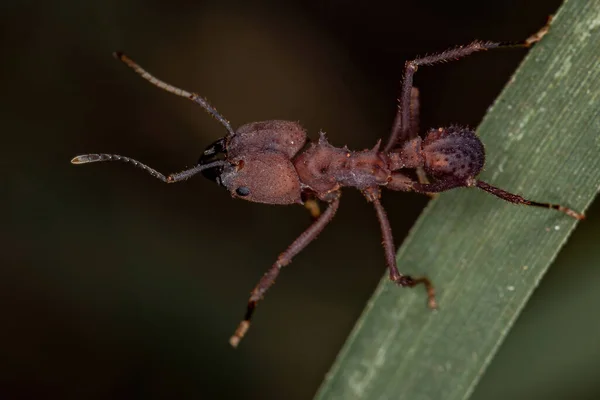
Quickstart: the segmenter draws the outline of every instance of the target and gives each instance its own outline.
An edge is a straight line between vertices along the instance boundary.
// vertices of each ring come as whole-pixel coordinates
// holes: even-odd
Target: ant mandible
[[[475,41],[469,44],[406,62],[397,115],[389,138],[382,150],[379,142],[371,149],[358,152],[332,146],[321,131],[318,142],[306,145],[306,132],[297,122],[277,120],[248,123],[234,131],[228,121],[202,97],[161,81],[143,69],[124,54],[118,52],[113,55],[153,85],[179,96],[185,97],[198,104],[226,128],[227,135],[208,146],[201,156],[197,165],[192,168],[166,176],[144,164],[128,157],[110,154],[90,154],[77,156],[70,161],[75,165],[103,161],[123,161],[133,164],[167,184],[185,180],[199,172],[227,189],[233,197],[266,204],[305,204],[316,219],[277,259],[251,293],[245,316],[229,341],[235,348],[247,332],[255,308],[285,266],[318,235],[333,218],[338,208],[342,187],[356,187],[373,204],[381,229],[386,260],[390,279],[399,286],[410,287],[422,284],[427,291],[429,308],[436,308],[434,288],[427,277],[414,278],[399,272],[396,264],[395,247],[388,218],[380,200],[382,188],[398,191],[412,191],[426,194],[442,192],[456,187],[476,187],[511,203],[555,209],[579,220],[585,216],[561,205],[531,201],[475,178],[483,169],[485,158],[484,146],[473,130],[456,126],[429,130],[423,139],[419,136],[416,122],[419,106],[417,89],[413,87],[413,76],[419,67],[458,59],[479,51],[505,47],[529,47],[540,39],[548,31],[548,26],[521,43]],[[315,205],[315,198],[329,204],[322,214]],[[418,180],[404,173],[406,169],[416,169]]]

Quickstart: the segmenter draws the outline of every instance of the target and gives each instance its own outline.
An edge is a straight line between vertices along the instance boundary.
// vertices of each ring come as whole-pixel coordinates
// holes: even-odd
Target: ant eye
[[[248,196],[250,193],[250,191],[248,187],[242,186],[240,188],[239,186],[236,190],[237,195],[241,196],[242,197]]]

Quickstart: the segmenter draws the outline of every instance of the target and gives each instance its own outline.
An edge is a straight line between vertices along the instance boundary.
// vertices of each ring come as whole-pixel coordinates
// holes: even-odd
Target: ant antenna
[[[185,97],[199,105],[203,108],[224,126],[227,130],[230,138],[236,135],[228,121],[212,106],[203,98],[197,94],[179,88],[165,82],[155,77],[141,67],[126,55],[121,52],[114,52],[113,56],[125,64],[132,69],[139,75],[154,85],[166,91],[174,94],[178,96]]]
[[[165,183],[173,183],[185,180],[203,170],[216,167],[221,167],[226,166],[228,162],[220,160],[205,164],[199,164],[194,167],[178,173],[174,173],[166,176],[152,168],[138,161],[131,158],[112,154],[87,154],[74,157],[71,161],[72,164],[85,164],[94,162],[113,161],[121,161],[129,163],[144,170],[154,177]]]

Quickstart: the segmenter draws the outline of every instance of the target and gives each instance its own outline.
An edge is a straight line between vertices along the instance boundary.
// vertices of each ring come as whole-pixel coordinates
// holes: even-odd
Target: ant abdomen
[[[474,177],[479,174],[484,165],[485,159],[485,153],[483,144],[473,131],[469,129],[460,127],[449,127],[445,128],[440,128],[429,131],[422,143],[422,153],[425,160],[424,167],[426,172],[433,177],[439,178],[451,176],[462,180],[467,178]]]

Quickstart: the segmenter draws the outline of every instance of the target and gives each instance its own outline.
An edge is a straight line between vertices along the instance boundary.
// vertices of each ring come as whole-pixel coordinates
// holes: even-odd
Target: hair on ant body
[[[485,160],[484,146],[473,130],[456,126],[428,130],[422,139],[418,133],[418,90],[413,87],[413,76],[419,67],[458,59],[479,51],[505,47],[527,47],[540,40],[547,30],[546,26],[539,32],[521,43],[503,43],[475,41],[470,44],[407,62],[396,119],[390,137],[382,148],[380,140],[371,150],[357,151],[335,147],[328,142],[323,132],[317,142],[307,143],[306,131],[296,122],[276,120],[248,123],[234,131],[227,120],[199,95],[177,88],[154,77],[121,52],[114,56],[153,84],[169,92],[189,99],[202,107],[225,127],[227,135],[207,147],[195,167],[166,176],[144,164],[128,157],[108,154],[90,154],[77,156],[70,161],[75,165],[101,161],[122,161],[135,165],[166,184],[188,179],[199,172],[228,190],[232,197],[267,204],[302,204],[309,208],[315,220],[278,258],[252,291],[245,316],[230,340],[231,346],[236,347],[247,331],[255,308],[285,266],[318,235],[333,218],[339,206],[342,187],[357,187],[374,206],[381,229],[386,260],[390,279],[399,286],[408,287],[423,285],[427,291],[429,308],[436,308],[434,288],[427,277],[414,278],[399,272],[396,263],[394,242],[389,221],[380,201],[381,190],[410,191],[422,193],[436,193],[459,187],[476,187],[512,203],[555,209],[579,220],[584,219],[583,215],[561,205],[535,202],[493,186],[476,178],[483,168]],[[327,204],[327,208],[321,213],[315,202],[315,198]],[[418,179],[414,179],[404,172],[408,169],[416,170]]]

